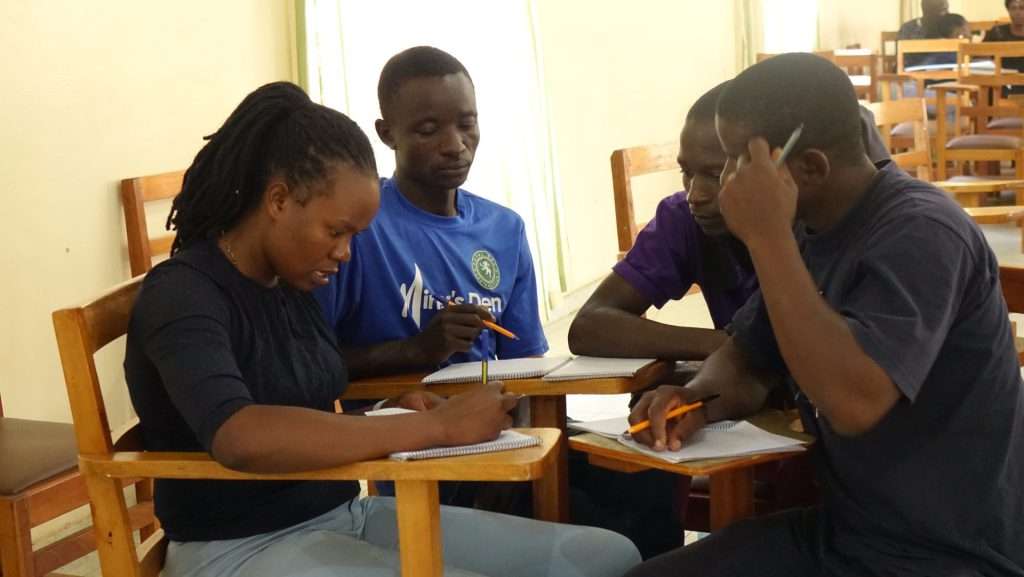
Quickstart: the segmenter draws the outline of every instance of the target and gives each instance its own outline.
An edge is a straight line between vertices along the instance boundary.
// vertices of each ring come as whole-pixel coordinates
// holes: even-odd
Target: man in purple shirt
[[[572,353],[596,356],[629,357],[655,357],[664,359],[697,360],[705,358],[722,344],[726,337],[723,330],[734,314],[757,288],[757,281],[745,247],[728,234],[718,208],[719,178],[726,159],[715,130],[714,111],[723,83],[702,96],[689,111],[680,138],[679,162],[686,191],[677,193],[661,201],[654,219],[640,232],[633,247],[583,306],[570,328],[569,343]],[[713,319],[715,329],[667,325],[641,317],[652,306],[660,308],[669,300],[682,298],[695,283],[700,287]]]
[[[746,248],[728,233],[718,210],[719,177],[727,161],[717,136],[714,120],[716,102],[724,83],[702,96],[689,111],[680,138],[679,163],[687,192],[680,192],[660,201],[655,218],[639,233],[634,246],[589,299],[572,324],[569,336],[570,349],[577,354],[616,357],[652,357],[683,360],[703,359],[727,339],[723,329],[758,286]],[[584,460],[570,462],[573,522],[613,529],[631,538],[646,559],[678,546],[682,533],[681,518],[689,479],[657,470],[625,475],[589,466]],[[641,317],[647,309],[684,296],[694,284],[700,286],[713,318],[716,330],[663,324]],[[681,502],[668,507],[679,495]]]

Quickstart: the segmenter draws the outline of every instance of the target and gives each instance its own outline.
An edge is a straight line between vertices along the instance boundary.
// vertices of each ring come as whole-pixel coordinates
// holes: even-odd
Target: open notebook
[[[439,447],[410,451],[403,451],[390,454],[389,458],[402,461],[461,456],[510,450],[540,445],[540,438],[523,434],[515,431],[505,430],[495,440],[469,445]],[[373,411],[367,411],[366,416],[381,416],[402,414],[414,412],[409,410],[400,408],[386,408]]]
[[[488,380],[509,380],[534,378],[543,376],[563,365],[569,361],[569,356],[491,360],[488,364]],[[422,379],[423,384],[479,382],[481,378],[481,362],[476,362],[455,363],[428,375]]]
[[[733,457],[773,452],[798,452],[804,450],[804,443],[798,440],[768,432],[746,421],[722,421],[706,426],[691,437],[679,451],[670,451],[658,452],[635,441],[623,432],[628,428],[628,422],[626,417],[598,421],[569,423],[569,428],[595,433],[609,438],[613,438],[631,449],[659,459],[674,463],[696,460]]]
[[[654,362],[656,359],[613,358],[578,356],[567,363],[548,373],[544,376],[544,380],[555,381],[601,378],[633,377],[642,368]]]

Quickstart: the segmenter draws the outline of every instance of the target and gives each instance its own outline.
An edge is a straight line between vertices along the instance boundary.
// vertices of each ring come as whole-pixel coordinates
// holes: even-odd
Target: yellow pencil
[[[666,415],[666,421],[670,419],[676,418],[703,406],[708,402],[719,397],[718,393],[703,398],[696,401],[676,408],[670,411]],[[630,427],[627,432],[631,435],[649,428],[651,424],[650,420],[644,420]]]

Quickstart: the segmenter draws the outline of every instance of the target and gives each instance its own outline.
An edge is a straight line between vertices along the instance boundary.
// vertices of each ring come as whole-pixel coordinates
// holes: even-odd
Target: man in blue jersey
[[[381,181],[381,209],[372,226],[352,241],[352,259],[316,295],[337,334],[353,378],[435,368],[453,362],[480,360],[484,356],[510,358],[542,355],[549,349],[539,321],[536,279],[522,219],[511,210],[459,188],[467,178],[480,139],[473,81],[463,65],[451,55],[432,47],[414,47],[392,57],[382,71],[377,91],[382,117],[375,122],[379,138],[395,152],[396,168],[394,175]],[[483,320],[493,320],[519,336],[516,341],[487,332],[482,339]]]

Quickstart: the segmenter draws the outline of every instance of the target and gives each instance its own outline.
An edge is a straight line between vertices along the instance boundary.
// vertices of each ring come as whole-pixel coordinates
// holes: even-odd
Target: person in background
[[[902,24],[898,32],[898,38],[901,40],[907,40],[922,39],[926,38],[926,28],[931,23],[949,12],[949,5],[948,0],[922,0],[921,5],[922,16],[908,21]]]
[[[1010,18],[1010,23],[997,25],[988,31],[983,38],[983,42],[1024,42],[1024,0],[1005,0],[1004,5]],[[1024,57],[1002,59],[1003,67],[1014,70],[1024,72]],[[1024,94],[1024,86],[1012,86],[1005,90],[1005,94]]]

